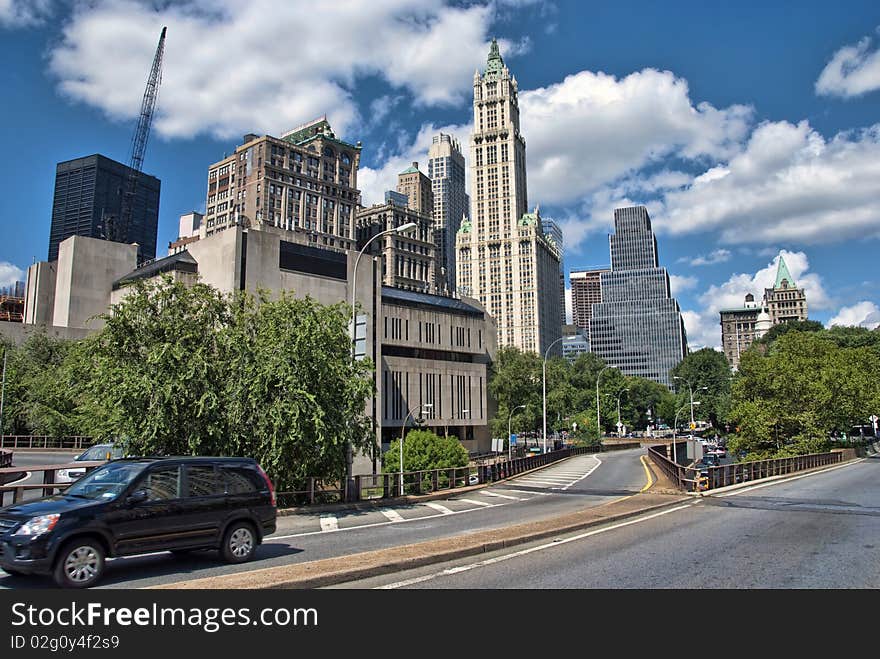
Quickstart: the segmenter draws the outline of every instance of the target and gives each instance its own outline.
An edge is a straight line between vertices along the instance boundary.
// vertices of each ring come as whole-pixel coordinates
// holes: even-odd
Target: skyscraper
[[[127,166],[99,154],[57,163],[51,226],[49,240],[48,261],[57,261],[59,243],[74,235],[95,238],[106,237],[109,222],[118,221],[121,216],[123,193],[130,170]],[[161,184],[159,179],[144,173],[140,173],[134,199],[130,225],[122,242],[138,244],[138,261],[156,258],[159,201]]]
[[[456,236],[456,275],[458,293],[479,299],[497,322],[499,346],[516,346],[523,350],[542,353],[561,337],[561,319],[559,287],[560,256],[558,248],[545,234],[538,209],[528,213],[526,177],[525,142],[520,130],[517,83],[502,59],[497,42],[493,39],[485,71],[474,75],[474,130],[470,144],[470,176],[472,207],[472,220],[463,222]],[[555,352],[561,354],[557,344]]]
[[[601,267],[578,270],[572,270],[569,275],[571,286],[573,324],[588,334],[592,312],[592,304],[602,302],[600,278],[602,273],[611,271],[609,267]]]
[[[434,198],[433,218],[436,247],[438,282],[438,291],[453,293],[456,287],[455,236],[459,229],[463,218],[470,215],[470,198],[466,192],[465,177],[465,161],[460,148],[459,142],[449,135],[441,133],[433,137],[433,142],[429,150],[428,175],[431,179]]]
[[[644,377],[672,388],[670,370],[679,363],[687,352],[687,340],[684,324],[677,301],[670,294],[669,276],[665,268],[659,266],[656,241],[646,207],[639,206],[614,209],[615,233],[610,235],[611,271],[600,275],[602,302],[593,305],[590,326],[591,350],[626,375]]]
[[[807,305],[805,292],[804,288],[798,288],[786,265],[781,253],[778,260],[776,281],[772,288],[766,288],[764,292],[764,304],[769,314],[772,325],[790,321],[801,321],[807,319]]]
[[[561,322],[563,326],[567,323],[565,304],[565,278],[563,260],[564,262],[564,239],[561,227],[554,221],[550,219],[542,220],[544,233],[555,245],[559,254],[559,290],[560,300]]]

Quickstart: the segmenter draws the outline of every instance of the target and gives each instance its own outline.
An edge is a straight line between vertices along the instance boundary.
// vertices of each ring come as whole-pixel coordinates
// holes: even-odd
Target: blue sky
[[[0,165],[5,188],[0,216],[0,285],[6,285],[33,261],[46,259],[56,162],[97,152],[127,163],[132,132],[161,25],[169,26],[159,107],[143,169],[162,180],[158,244],[161,249],[176,237],[178,215],[204,206],[207,166],[232,151],[246,132],[275,134],[326,113],[339,136],[365,145],[359,180],[365,205],[375,201],[412,159],[424,162],[431,135],[441,128],[468,144],[473,71],[484,66],[490,38],[498,37],[505,61],[518,79],[527,156],[529,203],[564,226],[567,270],[606,263],[614,207],[647,204],[658,235],[661,263],[669,269],[693,347],[719,344],[718,309],[738,304],[747,291],[756,293],[772,279],[780,252],[800,285],[806,286],[811,318],[827,323],[876,325],[880,320],[880,281],[874,272],[880,223],[880,9],[877,2],[588,2],[381,0],[324,3],[218,0],[169,2],[130,0],[0,0],[0,37],[3,137],[10,154]]]

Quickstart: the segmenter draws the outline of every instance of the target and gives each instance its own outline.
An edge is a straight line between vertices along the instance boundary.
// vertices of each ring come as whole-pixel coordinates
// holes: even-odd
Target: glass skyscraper
[[[602,273],[600,282],[602,302],[593,305],[590,326],[590,341],[592,351],[626,375],[643,377],[672,387],[671,369],[679,363],[687,352],[686,332],[678,303],[671,295],[668,272],[659,266],[656,241],[646,207],[640,206],[614,209],[615,233],[609,236],[611,259],[611,271]]]

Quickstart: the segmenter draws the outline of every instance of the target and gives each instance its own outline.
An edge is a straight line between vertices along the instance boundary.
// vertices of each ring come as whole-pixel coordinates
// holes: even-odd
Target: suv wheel
[[[59,552],[54,571],[54,580],[58,586],[70,588],[87,588],[96,583],[103,575],[105,563],[104,551],[99,542],[91,539],[79,539],[69,543]]]
[[[245,562],[251,559],[255,553],[257,541],[253,527],[249,522],[233,522],[226,531],[221,548],[221,554],[224,560],[229,563],[240,563]]]

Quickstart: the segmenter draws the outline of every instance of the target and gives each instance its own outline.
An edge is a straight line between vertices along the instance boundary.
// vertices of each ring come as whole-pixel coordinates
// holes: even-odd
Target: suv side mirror
[[[145,502],[148,498],[148,494],[147,490],[143,489],[139,489],[134,492],[126,498],[126,505],[136,505]]]

